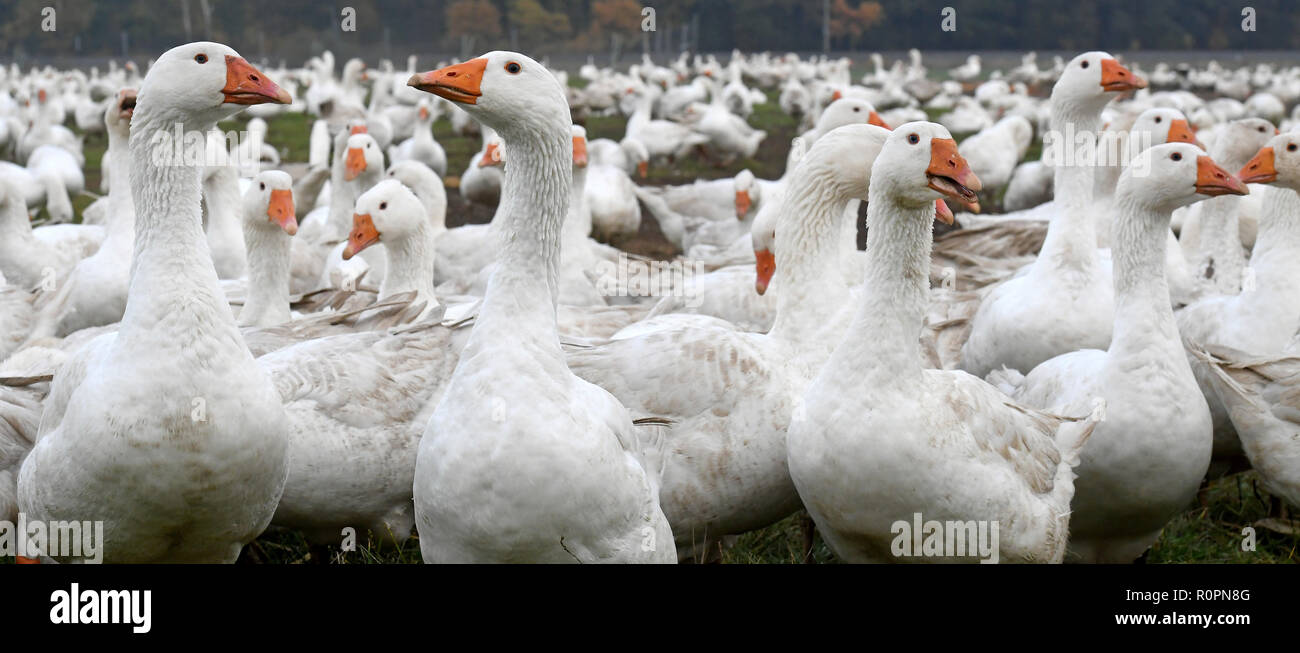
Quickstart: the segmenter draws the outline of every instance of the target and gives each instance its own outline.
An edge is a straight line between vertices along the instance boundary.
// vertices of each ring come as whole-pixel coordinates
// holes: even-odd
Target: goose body
[[[268,376],[254,363],[222,298],[200,224],[200,170],[188,163],[156,159],[148,149],[152,135],[179,122],[187,132],[203,133],[241,103],[288,102],[290,97],[224,45],[200,42],[179,46],[161,55],[142,83],[134,119],[132,189],[137,209],[136,255],[132,268],[132,287],[120,331],[92,340],[64,365],[47,401],[40,437],[21,469],[18,486],[20,508],[33,519],[105,519],[104,560],[132,562],[233,562],[241,548],[264,530],[280,498],[286,475],[286,416]]]
[[[412,77],[412,85],[455,101],[501,135],[509,149],[512,172],[502,191],[500,262],[492,276],[469,341],[420,442],[414,482],[415,516],[425,562],[673,562],[676,556],[668,523],[658,505],[663,443],[637,431],[655,431],[633,425],[627,410],[605,391],[574,376],[563,359],[555,324],[556,273],[561,225],[567,209],[571,172],[572,138],[566,96],[553,75],[526,55],[497,51],[462,64]],[[484,486],[485,477],[499,482]]]

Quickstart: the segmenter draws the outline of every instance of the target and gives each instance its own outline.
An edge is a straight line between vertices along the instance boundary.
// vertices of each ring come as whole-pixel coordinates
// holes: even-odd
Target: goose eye
[[[1174,152],[1176,153],[1171,154],[1171,159],[1175,161],[1179,161],[1183,158],[1182,157],[1181,153],[1180,153]]]
[[[202,64],[206,63],[208,59],[205,54],[200,53],[195,56],[194,59],[197,63]]]
[[[521,65],[514,61],[509,61],[505,66],[505,70],[509,73],[514,74],[518,74],[521,70]]]
[[[385,202],[381,202],[381,204],[379,206],[380,210],[385,210],[387,206],[387,203]]]
[[[1297,149],[1297,145],[1294,143],[1292,143],[1287,146],[1287,150],[1290,152],[1295,152]]]
[[[916,133],[912,133],[906,138],[910,144],[915,144],[919,143],[919,137]]]
[[[1260,133],[1264,133],[1265,131],[1265,129],[1261,126],[1262,127],[1258,127],[1257,130]]]
[[[853,111],[856,112],[860,112],[860,107],[854,107]]]
[[[1085,60],[1081,62],[1081,67],[1084,68],[1088,68],[1089,64],[1090,63],[1086,60]]]
[[[259,189],[261,190],[265,190],[265,184],[263,183],[259,183]]]
[[[1161,123],[1162,121],[1162,117],[1158,116],[1154,119],[1156,123]]]

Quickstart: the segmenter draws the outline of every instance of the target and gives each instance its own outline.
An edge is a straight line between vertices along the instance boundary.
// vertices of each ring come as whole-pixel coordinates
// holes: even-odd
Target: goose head
[[[1171,108],[1153,108],[1145,111],[1138,116],[1130,130],[1131,135],[1138,136],[1137,141],[1155,144],[1178,142],[1188,143],[1204,149],[1204,145],[1195,137],[1195,132],[1181,112]]]
[[[244,106],[267,103],[288,104],[293,100],[289,94],[226,45],[210,42],[196,42],[175,47],[162,54],[150,68],[139,89],[138,101],[141,106],[149,106],[156,120],[184,125],[188,130],[205,130],[214,124],[239,112]]]
[[[289,174],[281,171],[272,170],[260,172],[252,181],[242,200],[243,216],[244,222],[256,228],[274,231],[281,230],[291,236],[296,234],[298,225],[296,221],[292,186],[293,182]]]
[[[735,210],[737,219],[743,220],[750,210],[760,191],[755,182],[755,178],[751,170],[745,169],[736,175],[733,181],[735,193]]]
[[[620,143],[620,147],[628,158],[635,163],[638,176],[643,179],[647,177],[648,173],[649,159],[649,154],[647,149],[643,143],[637,139],[625,137]]]
[[[1268,144],[1279,133],[1272,123],[1260,118],[1246,118],[1229,122],[1216,137],[1210,151],[1215,160],[1230,169],[1238,169],[1246,164],[1257,152]]]
[[[492,51],[469,61],[414,75],[408,81],[408,85],[451,101],[484,124],[505,135],[557,129],[561,126],[567,131],[571,121],[565,90],[555,76],[538,62],[522,54],[508,51]]]
[[[571,132],[573,159],[573,164],[575,168],[585,168],[588,164],[586,129],[580,125],[571,125]]]
[[[956,143],[947,129],[940,125],[928,122],[911,122],[900,126],[890,133],[873,166],[882,173],[871,178],[872,185],[884,184],[886,191],[905,206],[918,206],[949,198],[963,204],[977,201],[976,192],[982,189],[982,185],[967,162],[958,152]],[[940,214],[941,219],[952,220]]]
[[[879,116],[871,103],[865,100],[850,98],[842,98],[834,101],[826,108],[818,119],[816,127],[823,133],[844,125],[853,124],[870,124],[889,129],[888,125]]]
[[[1293,132],[1286,132],[1272,137],[1242,169],[1239,174],[1242,181],[1246,183],[1274,184],[1300,193],[1300,134]]]
[[[430,103],[427,99],[422,98],[417,105],[417,121],[421,126],[432,124],[434,117]]]
[[[1112,98],[1114,93],[1144,88],[1147,82],[1129,70],[1108,53],[1096,51],[1079,54],[1067,64],[1053,88],[1051,96],[1053,103],[1071,103],[1086,109],[1099,111]]]
[[[414,160],[407,160],[393,164],[387,174],[408,187],[424,205],[432,225],[439,230],[445,228],[445,217],[447,201],[444,185],[437,173],[421,162]]]
[[[375,139],[365,132],[360,133],[354,133],[347,138],[344,157],[345,165],[345,181],[352,181],[368,170],[383,170],[383,156]]]
[[[1137,155],[1120,179],[1116,189],[1117,196],[1124,195],[1141,206],[1166,213],[1209,197],[1224,195],[1246,195],[1249,191],[1243,182],[1220,166],[1200,148],[1186,143],[1168,143],[1152,147]]]
[[[425,207],[410,189],[395,179],[385,179],[357,198],[352,229],[342,256],[346,260],[382,240],[396,241],[404,239],[416,233],[422,222],[427,222]]]
[[[126,88],[119,91],[114,101],[109,103],[104,113],[105,125],[109,131],[120,136],[128,136],[130,123],[136,105],[137,93],[134,89]]]

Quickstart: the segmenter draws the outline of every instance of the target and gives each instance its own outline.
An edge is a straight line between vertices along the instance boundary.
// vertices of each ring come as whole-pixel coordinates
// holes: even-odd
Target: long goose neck
[[[795,172],[781,210],[776,231],[776,267],[781,277],[777,300],[777,314],[771,336],[795,340],[810,337],[847,298],[848,289],[841,269],[846,208],[849,203],[848,191],[834,181],[825,165],[810,161]]]
[[[421,215],[415,224],[414,232],[404,237],[384,242],[388,258],[387,272],[380,291],[379,299],[383,300],[395,294],[416,290],[419,299],[427,301],[431,307],[437,304],[434,290],[433,277],[435,251],[431,226]]]
[[[10,192],[0,203],[0,239],[4,240],[5,244],[11,246],[18,243],[28,243],[35,240],[26,207],[21,195],[23,191],[14,185],[10,185]]]
[[[185,152],[203,146],[206,130],[182,129],[179,117],[153,114],[142,92],[131,124],[136,136],[130,140],[132,196],[137,209],[135,243],[128,298],[118,341],[135,336],[155,340],[159,330],[187,337],[213,334],[230,347],[247,351],[219,285],[206,236],[201,225],[201,166],[185,160]],[[182,131],[185,148],[173,142]]]
[[[557,275],[560,253],[560,234],[570,200],[572,176],[572,147],[569,129],[566,124],[563,130],[556,129],[539,134],[520,129],[516,134],[502,134],[508,144],[510,163],[505,173],[502,198],[493,222],[501,250],[496,268],[489,280],[475,333],[482,327],[485,333],[502,332],[530,338],[559,350],[556,326]]]
[[[1165,271],[1165,250],[1170,214],[1139,203],[1134,194],[1119,193],[1116,198],[1117,214],[1113,227],[1114,239],[1112,248],[1115,306],[1115,320],[1110,355],[1124,358],[1149,355],[1172,355],[1185,361],[1171,305]]]
[[[109,167],[116,173],[109,176],[109,191],[107,205],[105,246],[125,249],[130,247],[134,239],[135,212],[131,192],[131,163],[129,147],[129,136],[118,133],[110,128],[108,138],[109,142],[106,156]]]
[[[1235,293],[1240,287],[1241,271],[1245,263],[1245,256],[1242,250],[1238,227],[1238,210],[1240,206],[1238,198],[1234,196],[1222,196],[1203,200],[1201,209],[1199,245],[1195,262],[1197,275],[1204,277],[1213,277],[1215,286],[1222,292]]]
[[[291,318],[289,305],[291,250],[291,237],[278,228],[244,222],[243,229],[248,265],[248,298],[239,315],[239,325],[244,326],[271,326],[288,322]]]
[[[1282,315],[1300,318],[1300,294],[1294,291],[1295,281],[1300,275],[1300,194],[1286,188],[1261,186],[1251,191],[1264,193],[1258,234],[1250,262],[1256,288],[1245,298],[1277,311]]]
[[[238,233],[241,229],[237,213],[239,200],[237,173],[233,167],[225,166],[206,177],[203,182],[203,194],[208,210],[207,232],[229,237]]]
[[[1061,153],[1054,170],[1054,194],[1058,208],[1051,220],[1036,266],[1045,264],[1053,268],[1064,267],[1075,269],[1091,270],[1098,265],[1096,226],[1090,212],[1093,193],[1094,167],[1082,156],[1069,156],[1095,146],[1100,120],[1098,113],[1063,102],[1053,104],[1052,127],[1057,136],[1049,146]]]
[[[932,202],[918,206],[908,205],[886,192],[876,182],[869,193],[867,262],[863,299],[844,345],[851,360],[859,362],[868,375],[882,377],[881,381],[894,382],[919,379],[922,363],[919,340],[929,296],[930,255],[932,244],[932,224],[935,208]]]
[[[591,214],[585,210],[585,190],[587,174],[587,166],[574,168],[572,175],[572,180],[569,195],[569,208],[562,228],[561,251],[562,257],[568,254],[576,253],[575,249],[584,243],[591,231]]]

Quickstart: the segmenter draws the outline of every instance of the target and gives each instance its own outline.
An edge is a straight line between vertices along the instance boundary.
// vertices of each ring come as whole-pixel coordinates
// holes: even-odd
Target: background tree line
[[[685,47],[702,51],[823,51],[825,16],[829,14],[829,44],[832,51],[961,50],[1078,50],[1089,48],[1116,50],[1279,50],[1300,48],[1300,6],[1292,0],[1249,0],[1256,13],[1255,31],[1242,31],[1242,4],[1208,0],[1096,0],[1088,2],[977,0],[545,0],[121,0],[0,0],[0,61],[30,58],[148,55],[189,40],[208,39],[229,43],[251,57],[284,58],[293,63],[329,47],[341,56],[400,57],[410,53],[438,56],[512,47],[540,56],[555,54],[597,55],[605,63],[615,47],[625,58],[647,48],[658,53],[677,53]],[[947,5],[956,9],[956,31],[942,32],[940,11]],[[656,32],[642,33],[642,4],[655,9]],[[354,7],[356,31],[346,32],[340,29],[342,8]],[[41,31],[43,7],[55,8],[56,31]]]

